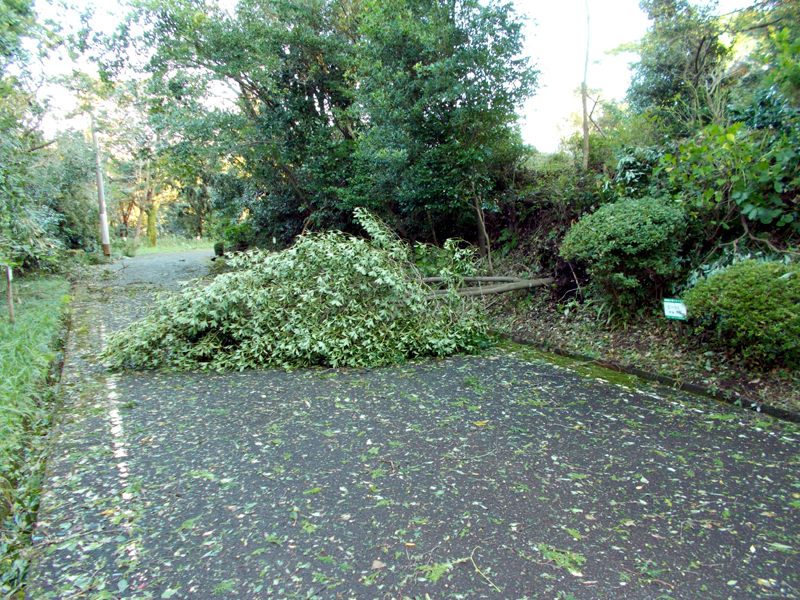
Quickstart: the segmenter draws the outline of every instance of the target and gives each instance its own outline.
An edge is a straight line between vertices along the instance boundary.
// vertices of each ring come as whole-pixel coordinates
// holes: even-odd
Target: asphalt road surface
[[[148,309],[153,293],[207,272],[210,251],[130,259],[78,293],[62,383],[63,408],[53,444],[34,546],[27,598],[55,598],[432,599],[800,598],[800,431],[797,426],[706,400],[597,372],[591,377],[518,346],[502,346],[482,356],[462,356],[371,370],[248,371],[233,373],[106,372],[95,357],[108,335]]]

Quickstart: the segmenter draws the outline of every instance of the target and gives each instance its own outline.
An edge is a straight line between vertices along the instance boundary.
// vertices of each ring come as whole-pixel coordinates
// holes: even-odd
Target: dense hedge
[[[736,264],[706,280],[702,280],[683,296],[690,314],[701,327],[716,331],[721,342],[742,352],[744,356],[756,361],[773,360],[796,366],[800,361],[800,267],[776,262],[762,262],[747,260]]]
[[[584,261],[595,285],[605,297],[618,307],[630,306],[642,300],[654,300],[662,296],[665,285],[681,272],[678,256],[686,230],[686,215],[680,207],[670,201],[646,197],[637,199],[625,199],[603,206],[593,213],[582,217],[567,233],[559,251],[563,258]]]

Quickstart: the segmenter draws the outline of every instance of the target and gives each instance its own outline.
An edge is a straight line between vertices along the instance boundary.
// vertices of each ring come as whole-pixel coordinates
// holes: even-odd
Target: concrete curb
[[[591,363],[611,370],[635,376],[647,381],[658,383],[673,388],[710,398],[749,410],[794,423],[800,424],[800,414],[777,407],[761,404],[755,401],[743,398],[735,399],[726,396],[722,393],[699,385],[683,382],[673,378],[653,373],[628,365],[598,359],[566,351],[560,348],[539,343],[521,336],[494,331],[493,334],[503,339],[509,340],[519,344],[531,346],[546,352],[573,359]]]

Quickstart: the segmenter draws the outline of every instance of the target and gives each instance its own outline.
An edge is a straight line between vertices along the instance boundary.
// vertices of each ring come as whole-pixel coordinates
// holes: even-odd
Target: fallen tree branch
[[[515,277],[464,277],[463,280],[466,283],[493,282],[519,282],[525,280]],[[423,283],[442,283],[448,281],[448,279],[443,277],[428,277],[422,279]]]
[[[521,280],[506,284],[483,287],[464,288],[456,291],[461,296],[481,296],[495,294],[499,294],[517,290],[528,289],[544,286],[552,284],[555,280],[554,278],[542,278],[544,279],[525,280]],[[436,290],[432,292],[434,297],[448,294],[450,290]]]

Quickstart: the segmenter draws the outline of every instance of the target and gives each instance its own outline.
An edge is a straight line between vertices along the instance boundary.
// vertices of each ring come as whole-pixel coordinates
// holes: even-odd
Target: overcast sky
[[[573,94],[583,80],[587,32],[585,0],[560,0],[548,2],[539,0],[518,0],[514,3],[519,12],[528,15],[526,31],[526,50],[541,71],[538,92],[527,103],[521,112],[521,126],[524,140],[541,151],[551,152],[556,150],[565,126],[564,121],[571,113],[581,111],[581,100]],[[634,54],[627,53],[619,56],[608,56],[606,52],[624,43],[634,41],[644,36],[649,22],[638,6],[638,0],[589,0],[590,22],[590,61],[587,81],[589,88],[602,88],[604,98],[623,98],[630,80],[628,64],[637,58]]]
[[[562,136],[569,131],[565,121],[570,114],[581,111],[581,100],[573,94],[582,82],[585,62],[587,25],[585,0],[515,0],[518,12],[529,16],[526,31],[526,51],[541,71],[538,92],[521,110],[521,127],[524,140],[542,152],[555,151]],[[590,21],[590,61],[587,82],[589,88],[602,89],[602,98],[623,100],[630,80],[629,63],[636,61],[637,56],[629,52],[613,57],[605,53],[623,44],[640,39],[646,32],[649,22],[645,14],[639,9],[638,0],[588,0]],[[722,14],[751,5],[753,0],[720,0],[718,13]]]

